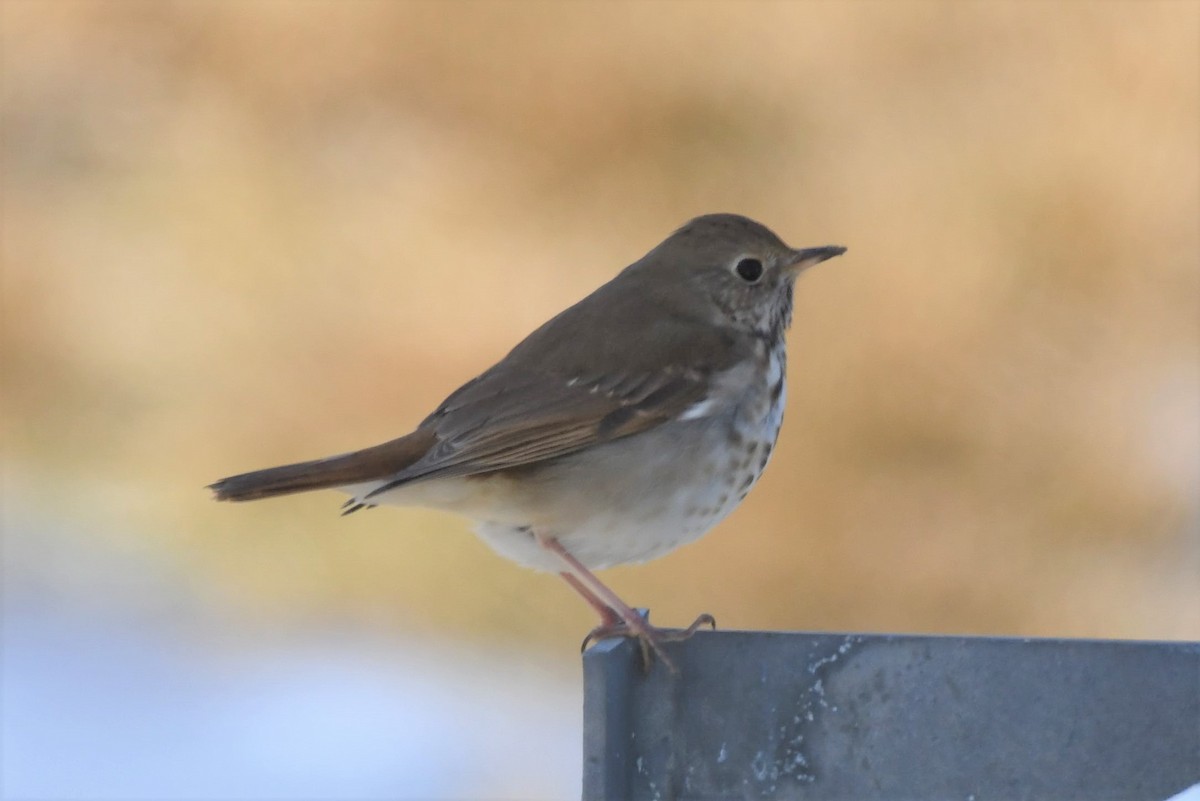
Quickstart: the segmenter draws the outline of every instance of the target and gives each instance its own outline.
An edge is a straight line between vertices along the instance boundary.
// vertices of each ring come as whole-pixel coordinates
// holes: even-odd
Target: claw
[[[702,613],[695,619],[691,625],[684,630],[679,638],[681,640],[689,638],[698,631],[701,626],[708,625],[711,630],[715,631],[717,627],[714,616],[708,613]]]
[[[648,610],[638,609],[637,612],[646,623],[644,628],[635,629],[622,620],[611,624],[602,624],[594,628],[585,636],[580,648],[582,652],[595,642],[616,637],[637,638],[641,653],[643,671],[649,672],[656,654],[672,674],[678,674],[679,670],[663,649],[662,644],[668,642],[679,642],[689,638],[706,625],[715,631],[716,625],[715,618],[707,613],[702,614],[686,629],[669,629],[653,627],[648,622]]]

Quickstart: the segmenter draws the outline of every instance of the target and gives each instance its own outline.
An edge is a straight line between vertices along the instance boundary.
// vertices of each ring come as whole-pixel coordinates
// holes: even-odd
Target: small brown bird
[[[585,640],[616,636],[638,637],[647,665],[652,651],[674,670],[660,642],[686,636],[713,618],[705,614],[683,632],[653,628],[594,575],[593,570],[656,558],[704,534],[739,505],[764,470],[779,432],[785,403],[786,329],[791,321],[793,281],[806,268],[845,252],[839,246],[792,250],[765,226],[739,215],[714,214],[693,219],[605,285],[538,328],[494,366],[453,393],[409,435],[352,453],[232,476],[210,485],[217,499],[239,501],[334,487],[350,494],[344,514],[381,504],[430,507],[459,513],[476,521],[478,534],[498,553],[532,569],[557,572],[599,613],[602,622]]]

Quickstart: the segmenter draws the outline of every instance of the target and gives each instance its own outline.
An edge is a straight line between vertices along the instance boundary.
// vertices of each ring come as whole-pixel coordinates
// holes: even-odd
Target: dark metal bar
[[[661,665],[643,675],[634,643],[609,640],[585,654],[584,801],[747,799],[922,799],[926,801],[1165,799],[1200,780],[1200,643],[742,632],[701,632],[687,641],[666,646],[681,670],[674,676]]]

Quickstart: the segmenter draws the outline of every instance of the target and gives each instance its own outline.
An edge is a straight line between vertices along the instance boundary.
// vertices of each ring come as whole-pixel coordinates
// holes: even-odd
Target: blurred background
[[[4,0],[2,8],[4,485],[3,783],[9,798],[568,797],[578,794],[581,691],[577,647],[594,616],[558,579],[523,571],[495,556],[452,514],[384,508],[340,519],[336,492],[238,506],[213,504],[203,485],[229,473],[344,451],[396,437],[547,318],[594,289],[695,214],[732,210],[763,221],[794,246],[846,244],[849,254],[806,275],[797,290],[787,420],[770,470],[742,508],[706,538],[655,563],[605,573],[618,594],[673,626],[710,611],[724,628],[1200,639],[1200,5],[1190,2],[337,3],[254,0],[245,3]]]

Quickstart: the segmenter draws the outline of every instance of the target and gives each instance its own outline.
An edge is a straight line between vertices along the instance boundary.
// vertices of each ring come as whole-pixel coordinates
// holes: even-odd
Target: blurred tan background
[[[455,516],[384,508],[340,520],[335,492],[239,506],[212,504],[202,485],[233,472],[347,450],[397,436],[545,319],[598,286],[691,216],[718,210],[759,218],[795,246],[846,244],[849,254],[808,274],[798,287],[786,424],[771,469],[741,509],[706,538],[656,563],[606,573],[615,590],[668,625],[711,611],[722,627],[1143,638],[1200,638],[1200,5],[1194,2],[1026,3],[735,3],[5,2],[3,6],[3,328],[6,507],[71,524],[119,552],[167,554],[188,591],[225,605],[251,637],[322,625],[504,646],[571,673],[592,613],[554,578],[525,572],[492,555]],[[50,586],[87,581],[67,551],[46,575]]]
[[[798,289],[788,420],[773,467],[745,506],[708,538],[652,566],[613,571],[612,583],[665,624],[709,609],[728,627],[896,630],[1122,637],[1200,637],[1200,581],[1197,577],[1200,141],[1196,4],[829,4],[139,3],[13,2],[4,6],[4,341],[7,457],[30,478],[22,502],[100,523],[126,546],[180,550],[200,580],[281,626],[329,613],[471,637],[518,637],[566,656],[591,613],[554,580],[519,571],[493,557],[453,516],[378,510],[340,521],[335,493],[237,507],[212,505],[200,486],[226,473],[350,449],[398,435],[535,326],[613,275],[690,216],[723,209],[758,217],[795,245],[846,243],[849,255],[807,276]]]

